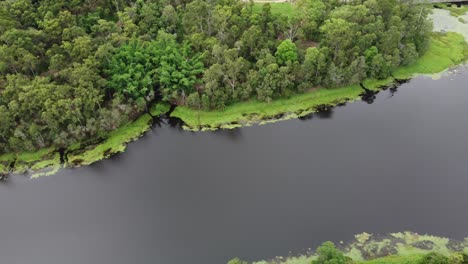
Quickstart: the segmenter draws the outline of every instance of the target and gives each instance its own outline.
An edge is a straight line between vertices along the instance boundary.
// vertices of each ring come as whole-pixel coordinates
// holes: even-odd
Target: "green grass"
[[[383,87],[387,87],[393,83],[395,82],[394,78],[390,77],[389,78],[381,80],[375,79],[367,79],[362,82],[365,88],[373,91],[377,91],[381,89]]]
[[[0,163],[0,175],[2,174],[6,174],[8,173],[8,169],[7,166],[4,165]]]
[[[461,63],[466,60],[467,52],[468,48],[463,36],[457,33],[450,32],[446,33],[432,33],[430,46],[427,52],[414,63],[410,65],[399,68],[392,74],[398,79],[408,79],[417,74],[432,74],[441,72],[449,68]]]
[[[88,148],[88,149],[73,152],[68,155],[68,164],[72,166],[88,165],[90,164],[108,157],[113,154],[123,152],[126,148],[126,144],[134,140],[139,137],[150,128],[152,118],[149,114],[144,114],[135,121],[122,126],[110,133],[108,138],[99,144]]]
[[[40,149],[37,151],[17,153],[10,153],[4,154],[0,156],[0,174],[10,173],[9,164],[15,160],[15,165],[11,172],[16,173],[23,173],[27,171],[31,166],[33,164],[49,158],[53,155],[55,149],[51,147],[48,148]]]
[[[50,155],[53,151],[54,153],[55,149],[51,147],[48,148],[40,149],[37,151],[31,152],[27,152],[19,153],[17,156],[17,161],[21,162],[30,163],[42,160],[44,157]]]
[[[415,254],[417,255],[401,256],[391,256],[365,261],[358,261],[354,263],[358,264],[419,264],[423,258],[424,256],[425,255]]]
[[[43,160],[38,162],[31,166],[31,170],[36,171],[49,167],[60,165],[60,154],[56,152],[50,159]]]
[[[272,14],[283,15],[290,17],[292,17],[298,14],[298,10],[294,4],[288,3],[269,3],[271,7],[271,10]],[[253,8],[254,12],[260,13],[262,9],[263,5],[267,4],[265,3],[255,3]]]
[[[359,85],[353,85],[347,87],[328,89],[322,88],[308,93],[297,95],[287,98],[277,99],[269,103],[255,101],[241,102],[229,106],[223,111],[199,111],[193,110],[187,107],[177,107],[174,111],[171,116],[181,118],[190,129],[197,130],[201,127],[206,129],[229,128],[233,126],[232,122],[241,125],[248,125],[253,123],[257,123],[265,119],[273,118],[275,116],[282,113],[286,114],[286,118],[291,118],[306,115],[316,110],[313,108],[321,105],[334,105],[358,98],[363,91]]]
[[[13,153],[6,153],[1,155],[0,156],[0,162],[9,162],[14,160],[16,155]]]
[[[151,115],[155,116],[159,116],[166,113],[170,110],[170,105],[166,103],[158,103],[154,105],[153,105],[150,110]]]

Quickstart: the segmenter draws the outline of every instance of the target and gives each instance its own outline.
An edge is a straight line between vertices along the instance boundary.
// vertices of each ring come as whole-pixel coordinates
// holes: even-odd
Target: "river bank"
[[[346,244],[342,241],[336,244],[337,248],[356,263],[369,264],[386,263],[402,263],[415,264],[420,262],[427,253],[437,253],[449,257],[459,253],[468,253],[468,240],[461,241],[440,237],[428,235],[420,235],[416,233],[408,232],[401,232],[384,235],[376,235],[365,233],[357,235],[350,243]],[[281,256],[268,260],[263,260],[251,264],[310,264],[316,257],[315,252],[309,249],[309,251],[299,256],[281,257]]]
[[[468,59],[468,26],[450,15],[450,11],[442,9],[433,9],[434,31],[428,51],[413,64],[398,69],[393,72],[392,77],[384,80],[365,80],[360,84],[345,87],[329,89],[325,88],[312,88],[308,92],[285,98],[277,99],[270,103],[259,102],[255,100],[233,104],[227,107],[222,111],[202,111],[194,110],[184,106],[179,106],[171,113],[171,117],[180,119],[183,123],[183,128],[188,130],[201,131],[224,129],[229,129],[256,124],[264,124],[288,119],[304,117],[318,111],[323,111],[340,104],[357,100],[369,93],[374,93],[420,74],[431,75],[436,74],[462,63]],[[16,174],[28,172],[32,172],[32,177],[44,176],[53,174],[62,167],[75,167],[90,164],[124,151],[127,144],[144,134],[152,126],[153,116],[160,116],[169,111],[169,105],[157,104],[151,110],[151,115],[144,114],[134,121],[123,126],[110,133],[107,137],[77,145],[72,145],[65,149],[47,148],[36,152],[10,153],[0,155],[0,179],[6,179],[8,174]]]
[[[312,89],[307,93],[295,95],[288,98],[277,99],[270,103],[259,102],[255,100],[237,103],[226,107],[224,110],[200,111],[184,107],[177,107],[171,116],[181,119],[184,123],[184,128],[195,131],[202,130],[228,129],[255,124],[260,124],[305,116],[324,108],[359,99],[363,91],[356,86],[328,89],[324,88]],[[392,73],[392,77],[382,80],[376,80],[372,79],[364,80],[361,84],[363,88],[376,92],[385,88],[396,85],[401,81],[410,79],[417,75],[431,75],[435,77],[442,72],[462,63],[468,59],[468,25],[452,15],[465,11],[465,7],[459,8],[443,6],[447,9],[434,8],[431,16],[433,20],[434,27],[430,42],[430,46],[426,53],[413,64],[398,68]]]
[[[260,124],[294,118],[303,117],[317,111],[343,103],[359,99],[364,92],[359,85],[328,89],[324,88],[311,89],[308,93],[291,96],[287,98],[277,99],[270,103],[254,101],[242,102],[231,105],[220,111],[202,111],[194,110],[184,106],[177,107],[171,116],[181,119],[184,123],[184,129],[199,131],[222,129],[227,129],[255,124]],[[369,90],[377,91],[393,85],[397,82],[409,79],[417,75],[428,75],[440,73],[465,61],[468,57],[468,45],[461,34],[453,32],[441,33],[436,31],[431,37],[431,42],[428,51],[413,64],[399,68],[393,72],[392,77],[384,80],[366,80],[362,82],[363,87]]]
[[[95,139],[94,142],[81,145],[77,144],[64,149],[49,148],[40,150],[36,152],[26,152],[17,154],[11,153],[0,155],[0,179],[5,181],[8,174],[19,174],[31,172],[32,178],[51,175],[55,173],[62,167],[78,167],[84,165],[88,165],[116,154],[125,151],[127,144],[135,140],[141,136],[152,127],[154,119],[160,117],[169,111],[170,106],[166,104],[156,104],[150,109],[150,113],[145,113],[135,120],[109,133],[107,138]]]

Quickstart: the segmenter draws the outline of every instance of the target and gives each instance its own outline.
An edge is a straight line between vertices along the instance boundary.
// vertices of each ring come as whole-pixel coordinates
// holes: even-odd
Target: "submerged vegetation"
[[[461,264],[468,263],[468,241],[459,241],[427,235],[420,235],[409,232],[395,233],[385,236],[376,236],[365,233],[355,236],[355,240],[347,245],[340,244],[336,245],[331,242],[325,242],[314,252],[309,252],[301,256],[281,257],[276,257],[275,259],[256,262],[251,264],[352,264],[454,264]],[[227,263],[229,264],[250,264],[237,258]]]

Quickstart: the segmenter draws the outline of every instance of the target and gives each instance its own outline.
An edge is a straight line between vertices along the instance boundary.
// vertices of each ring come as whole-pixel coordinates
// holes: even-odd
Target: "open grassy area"
[[[413,64],[399,68],[392,74],[399,79],[406,79],[410,78],[416,74],[432,74],[441,72],[449,68],[461,63],[466,60],[468,50],[468,46],[463,36],[457,33],[450,32],[446,33],[432,33],[430,46],[427,52]]]
[[[283,118],[292,118],[306,115],[316,111],[315,107],[323,105],[334,105],[358,98],[363,89],[358,85],[351,86],[333,89],[328,89],[322,88],[308,93],[297,95],[287,98],[277,99],[269,103],[255,101],[241,102],[229,106],[223,111],[200,111],[193,110],[187,107],[177,107],[171,116],[180,118],[184,121],[188,128],[195,130],[206,129],[229,128],[242,125],[247,125],[260,122],[263,120],[272,118],[280,114],[285,114]]]
[[[298,14],[298,9],[297,11],[296,5],[290,3],[284,2],[286,3],[269,3],[271,7],[271,12],[274,14],[280,14],[285,15],[291,17],[297,14]],[[254,11],[259,13],[262,9],[263,5],[267,4],[265,3],[258,3],[258,2],[254,4]]]

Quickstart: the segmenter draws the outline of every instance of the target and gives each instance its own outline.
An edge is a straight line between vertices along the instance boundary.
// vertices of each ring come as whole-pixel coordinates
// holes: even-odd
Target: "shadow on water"
[[[332,118],[334,113],[333,106],[325,105],[317,107],[317,111],[314,115],[318,117],[320,119],[330,119]]]
[[[361,82],[361,86],[364,91],[365,92],[360,95],[362,100],[363,101],[369,104],[371,104],[375,101],[378,91],[374,91],[370,90],[363,86],[363,85]]]
[[[390,97],[393,97],[398,91],[398,87],[399,86],[395,85],[393,86],[388,89],[390,94]]]
[[[182,131],[183,129],[184,122],[179,118],[174,117],[170,117],[166,119],[167,126],[168,125],[170,126],[168,127],[174,128],[179,131]]]
[[[310,120],[314,119],[314,116],[320,119],[329,119],[333,118],[334,110],[335,107],[342,107],[346,105],[346,103],[340,103],[335,106],[327,105],[318,106],[316,109],[316,112],[305,115],[298,117],[299,120],[304,121]]]

